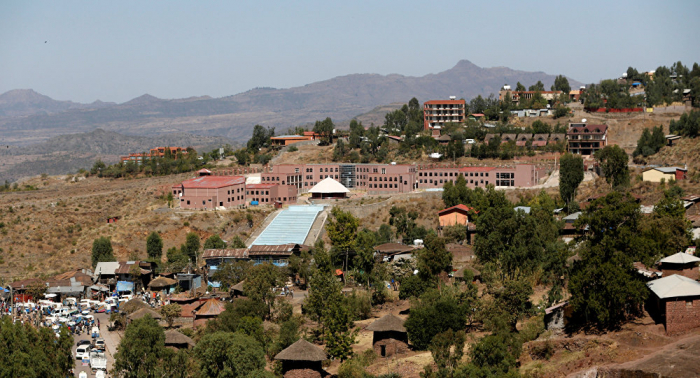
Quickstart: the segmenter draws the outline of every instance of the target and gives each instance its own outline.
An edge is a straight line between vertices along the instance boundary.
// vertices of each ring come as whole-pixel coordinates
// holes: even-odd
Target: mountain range
[[[450,69],[439,73],[416,77],[399,75],[353,74],[288,89],[258,88],[227,97],[213,98],[208,96],[166,100],[146,94],[121,104],[109,103],[97,101],[91,104],[81,104],[69,101],[57,101],[30,90],[15,90],[0,95],[0,144],[24,146],[64,134],[85,133],[98,129],[129,135],[154,136],[176,133],[188,133],[206,136],[220,136],[243,142],[249,138],[255,123],[276,128],[278,134],[284,133],[288,128],[312,123],[330,116],[340,127],[357,115],[369,112],[378,106],[399,102],[405,103],[414,96],[421,102],[433,99],[446,99],[450,96],[468,99],[497,92],[505,84],[515,85],[518,81],[527,86],[541,80],[547,89],[553,83],[555,76],[540,72],[519,71],[504,67],[482,68],[464,59]],[[568,79],[573,88],[581,84],[577,81]]]

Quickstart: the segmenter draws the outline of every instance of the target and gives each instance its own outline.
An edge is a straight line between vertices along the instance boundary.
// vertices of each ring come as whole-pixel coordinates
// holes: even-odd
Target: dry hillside
[[[69,182],[73,176],[62,176],[32,179],[25,183],[37,185],[40,190],[4,193],[0,194],[0,233],[0,279],[9,280],[14,278],[56,274],[70,269],[90,267],[92,242],[98,237],[106,236],[111,238],[115,256],[121,260],[146,257],[145,239],[152,230],[158,231],[164,239],[164,249],[183,244],[187,233],[193,231],[199,235],[203,243],[206,238],[217,232],[226,241],[239,234],[244,241],[251,230],[247,224],[245,211],[251,212],[254,217],[254,225],[260,224],[270,210],[263,209],[245,210],[234,210],[223,212],[191,212],[168,208],[166,203],[160,196],[162,190],[189,177],[188,175],[123,180],[114,180],[91,177],[78,182]],[[117,216],[121,218],[116,223],[107,224],[105,219]]]

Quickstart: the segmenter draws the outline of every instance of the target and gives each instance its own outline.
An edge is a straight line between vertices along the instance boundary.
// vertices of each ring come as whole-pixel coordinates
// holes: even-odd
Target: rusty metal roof
[[[200,308],[195,312],[195,316],[217,316],[222,313],[225,309],[224,305],[219,299],[213,298],[204,302]]]
[[[237,248],[235,249],[207,249],[202,253],[202,258],[206,259],[211,258],[238,258],[243,259],[248,257],[248,250],[245,248]]]

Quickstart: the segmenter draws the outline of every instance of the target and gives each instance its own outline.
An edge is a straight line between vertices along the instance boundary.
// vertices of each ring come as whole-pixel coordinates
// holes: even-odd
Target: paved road
[[[106,346],[107,364],[108,371],[112,369],[114,361],[114,355],[120,339],[119,335],[115,332],[110,332],[106,329],[109,322],[109,314],[100,313],[95,315],[96,320],[99,319],[100,323],[100,333],[102,338],[104,338]],[[75,378],[83,371],[87,372],[89,377],[94,377],[89,366],[84,366],[80,360],[75,360]],[[74,355],[77,342],[81,340],[91,340],[90,334],[84,333],[80,335],[74,335],[74,342],[72,351]]]

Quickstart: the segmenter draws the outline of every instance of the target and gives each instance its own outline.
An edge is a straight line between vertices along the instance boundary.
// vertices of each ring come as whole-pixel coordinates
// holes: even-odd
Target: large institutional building
[[[568,151],[574,154],[587,155],[593,155],[599,150],[607,146],[607,125],[598,125],[582,123],[571,123],[567,132],[568,147]]]
[[[208,209],[237,207],[254,201],[261,205],[276,205],[296,203],[298,194],[307,192],[324,179],[329,178],[337,181],[350,190],[365,191],[370,194],[383,194],[408,193],[416,190],[439,189],[448,181],[455,182],[460,175],[464,176],[468,187],[473,188],[491,185],[499,187],[531,187],[538,184],[540,179],[546,175],[545,168],[529,164],[521,164],[498,167],[473,167],[396,164],[352,164],[335,163],[331,164],[282,164],[266,167],[261,174],[261,182],[257,184],[245,184],[245,176],[200,176],[172,186],[172,194],[179,199],[182,208],[191,209]]]

